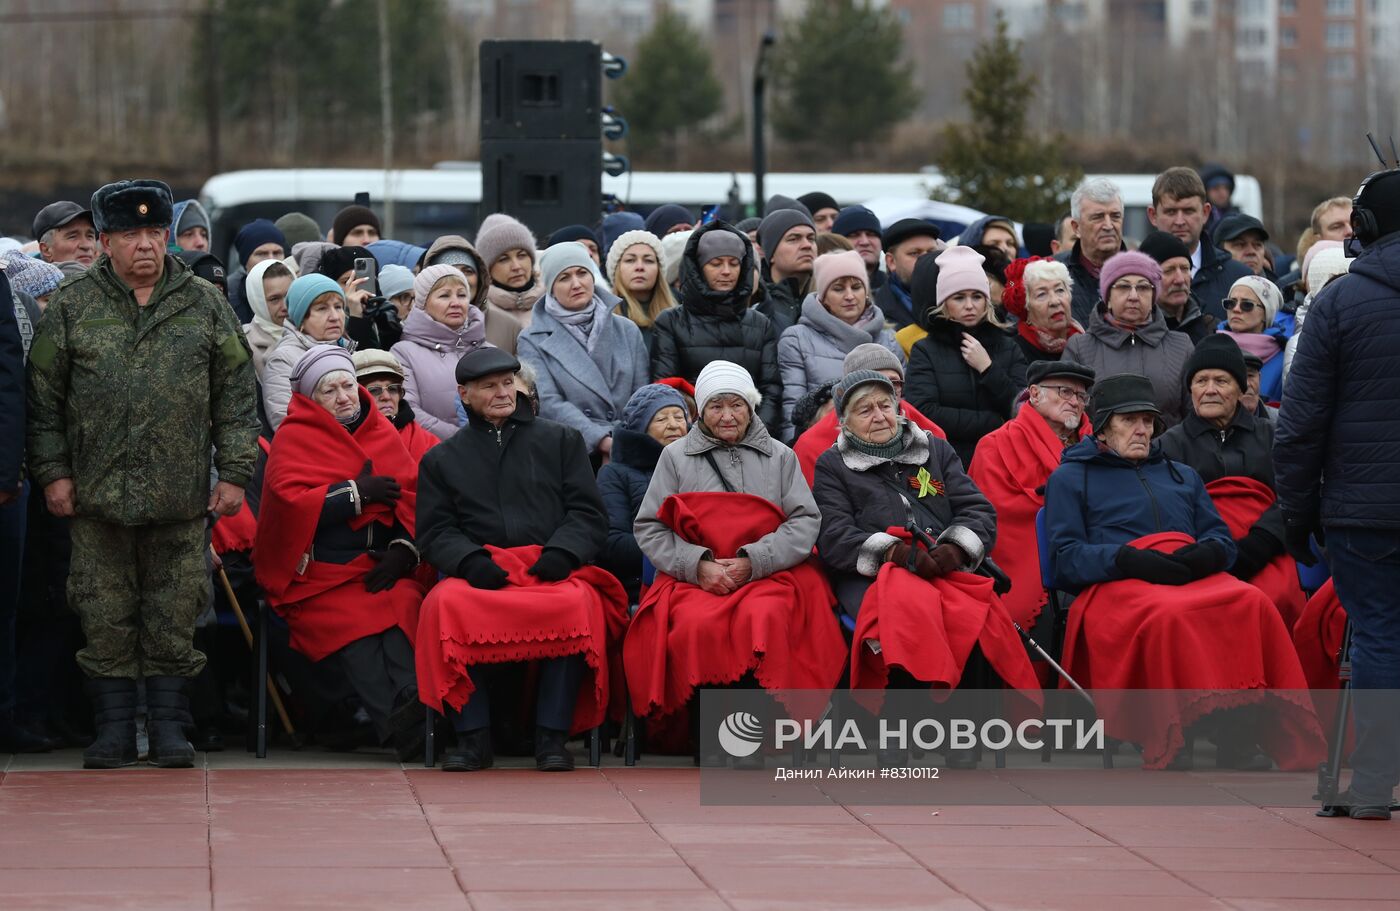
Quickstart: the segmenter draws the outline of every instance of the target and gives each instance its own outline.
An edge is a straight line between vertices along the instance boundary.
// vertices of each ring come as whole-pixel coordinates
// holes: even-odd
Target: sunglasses
[[[1256,301],[1227,298],[1222,301],[1222,306],[1226,311],[1235,310],[1247,314],[1253,312],[1257,305]]]
[[[404,388],[403,384],[390,384],[388,385],[375,385],[366,387],[366,391],[373,397],[377,397],[387,392],[395,394],[402,395]]]

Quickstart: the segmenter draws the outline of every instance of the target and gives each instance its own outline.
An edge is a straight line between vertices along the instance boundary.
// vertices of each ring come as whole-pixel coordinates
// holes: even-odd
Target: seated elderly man
[[[412,407],[405,399],[404,368],[391,352],[381,349],[364,349],[353,354],[357,379],[370,395],[381,414],[397,429],[402,442],[416,464],[428,450],[441,439],[416,421]]]
[[[1273,428],[1269,421],[1253,416],[1241,402],[1248,385],[1247,365],[1239,346],[1227,335],[1219,334],[1201,341],[1186,364],[1186,380],[1193,410],[1182,423],[1164,433],[1161,442],[1163,456],[1191,466],[1201,476],[1215,505],[1234,537],[1238,554],[1229,572],[1263,591],[1277,607],[1286,626],[1291,630],[1305,604],[1294,560],[1284,551],[1284,522],[1277,503],[1272,456]]]
[[[903,363],[885,347],[874,343],[867,343],[855,347],[846,356],[842,364],[843,376],[859,370],[873,370],[888,378],[894,387],[899,413],[914,425],[940,439],[947,439],[942,429],[902,398],[905,372]],[[814,484],[816,463],[821,455],[835,444],[840,434],[838,415],[833,408],[800,434],[793,447],[809,486]]]
[[[619,637],[626,620],[627,598],[620,584],[607,572],[591,565],[605,543],[608,524],[581,434],[573,428],[537,418],[516,381],[520,362],[502,349],[483,346],[462,357],[456,368],[457,385],[469,418],[466,427],[424,455],[419,474],[418,527],[422,556],[445,576],[423,604],[419,629],[418,670],[421,701],[436,709],[448,706],[458,741],[445,757],[444,771],[475,771],[493,764],[489,683],[503,664],[539,661],[535,715],[535,757],[539,771],[570,771],[575,763],[565,744],[569,734],[599,725],[608,702],[608,639]]]
[[[1269,757],[1284,769],[1313,768],[1323,753],[1323,736],[1306,694],[1295,693],[1307,686],[1287,630],[1267,595],[1223,572],[1237,556],[1234,540],[1194,469],[1166,458],[1153,436],[1163,429],[1151,381],[1126,373],[1097,381],[1092,400],[1094,435],[1067,449],[1046,487],[1046,521],[1052,578],[1056,587],[1078,594],[1068,619],[1062,662],[1083,687],[1100,689],[1097,708],[1110,736],[1142,745],[1144,768],[1190,768],[1188,737],[1200,732],[1214,737],[1218,766],[1238,769],[1267,768]],[[1112,691],[1167,690],[1159,696],[1124,700]]]
[[[1092,429],[1084,411],[1095,375],[1093,370],[1074,361],[1034,361],[1028,369],[1028,396],[1015,418],[982,439],[967,472],[995,508],[997,520],[997,541],[991,556],[1012,581],[1011,589],[1002,599],[1013,619],[1029,631],[1048,599],[1042,583],[1035,520],[1044,503],[1045,483],[1060,464],[1063,450],[1080,442]]]
[[[272,445],[264,478],[253,560],[257,579],[272,606],[288,622],[292,647],[314,661],[337,657],[383,742],[391,740],[400,759],[408,760],[422,748],[423,728],[417,693],[412,642],[425,589],[414,573],[420,562],[413,542],[417,465],[402,444],[398,433],[355,380],[355,368],[348,351],[333,345],[315,345],[299,358],[291,377],[293,391],[287,415]]]
[[[897,394],[888,378],[870,369],[848,373],[834,389],[841,425],[841,437],[818,460],[814,493],[821,514],[820,557],[829,570],[841,608],[856,620],[851,673],[852,688],[882,688],[894,680],[905,686],[912,681],[942,689],[958,687],[975,645],[1002,681],[1039,697],[1040,686],[1019,638],[988,577],[973,575],[996,536],[996,511],[964,472],[952,445],[913,426],[897,412]]]
[[[817,508],[792,451],[770,437],[763,421],[754,418],[761,398],[750,375],[738,364],[718,359],[701,370],[695,386],[700,417],[685,436],[664,448],[633,526],[637,544],[659,572],[628,628],[623,651],[628,686],[636,714],[663,718],[686,709],[698,684],[733,684],[751,675],[766,689],[831,689],[840,680],[847,649],[833,612],[834,596],[811,555],[821,523]]]

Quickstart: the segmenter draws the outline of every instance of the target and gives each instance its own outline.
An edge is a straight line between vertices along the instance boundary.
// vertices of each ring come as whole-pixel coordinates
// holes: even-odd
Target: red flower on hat
[[[1023,321],[1026,317],[1026,289],[1023,276],[1026,268],[1030,263],[1041,261],[1053,261],[1052,257],[1033,256],[1026,258],[1017,258],[1006,267],[1002,304],[1007,311]]]

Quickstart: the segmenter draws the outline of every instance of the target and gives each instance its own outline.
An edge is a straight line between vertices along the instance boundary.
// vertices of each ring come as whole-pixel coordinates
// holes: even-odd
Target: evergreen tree
[[[627,75],[615,85],[618,113],[628,121],[630,141],[636,152],[643,154],[661,149],[673,158],[681,138],[696,131],[699,126],[719,111],[723,100],[721,86],[714,74],[711,56],[702,35],[668,5],[661,5],[655,25],[638,45],[634,60]]]
[[[968,123],[947,125],[942,132],[942,151],[937,162],[945,182],[932,196],[1025,221],[1053,221],[1067,206],[1069,196],[1082,177],[1081,171],[1064,163],[1064,136],[1041,139],[1027,131],[1026,112],[1034,102],[1037,78],[1023,71],[1020,58],[1021,42],[1010,40],[1005,19],[998,13],[994,36],[978,45],[966,67],[967,84],[962,94],[971,116]]]
[[[910,116],[919,98],[907,66],[902,63],[902,29],[890,11],[873,9],[867,0],[812,0],[803,16],[785,31],[776,50],[775,69],[776,94],[772,122],[779,137],[794,143],[819,143],[841,147],[886,138],[896,124]]]

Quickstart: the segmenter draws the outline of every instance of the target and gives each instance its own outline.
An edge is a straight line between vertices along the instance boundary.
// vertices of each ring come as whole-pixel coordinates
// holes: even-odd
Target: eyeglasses
[[[1132,292],[1136,292],[1138,296],[1145,297],[1155,292],[1155,286],[1146,282],[1137,283],[1123,282],[1117,282],[1110,286],[1110,292],[1116,292],[1124,294]]]
[[[367,392],[373,397],[377,397],[387,392],[394,394],[402,395],[404,388],[403,384],[390,384],[388,385],[375,385],[366,387]]]
[[[891,380],[891,384],[897,395],[902,394],[905,385],[902,380]]]
[[[1077,401],[1081,403],[1087,403],[1089,399],[1089,395],[1087,392],[1076,390],[1071,387],[1061,386],[1042,385],[1041,388],[1052,390],[1063,399]]]
[[[1235,310],[1245,314],[1253,312],[1257,305],[1255,301],[1227,298],[1222,301],[1222,306],[1226,311]]]

